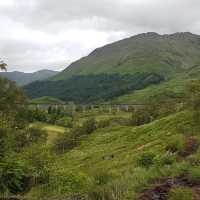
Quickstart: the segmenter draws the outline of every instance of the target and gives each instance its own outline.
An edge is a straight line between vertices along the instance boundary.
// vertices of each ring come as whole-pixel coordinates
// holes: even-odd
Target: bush
[[[151,152],[148,152],[144,153],[139,157],[138,161],[137,161],[139,166],[143,167],[148,168],[154,164],[154,160],[155,154]]]
[[[68,117],[63,117],[55,121],[55,125],[56,123],[57,125],[66,127],[71,128],[72,126],[72,119]]]
[[[5,160],[0,162],[0,193],[11,193],[15,194],[24,190],[23,180],[25,173],[24,169],[24,165],[21,161],[12,159],[7,159]]]
[[[198,167],[192,167],[194,168],[190,168],[187,176],[189,181],[194,184],[200,184],[200,168]]]
[[[97,126],[96,128],[96,120],[93,118],[91,118],[89,119],[83,123],[83,124],[81,128],[82,130],[82,134],[86,135],[87,134],[91,134],[95,129],[96,131]]]
[[[110,124],[110,120],[102,120],[98,122],[97,125],[98,128],[104,128],[109,126]]]
[[[176,156],[170,153],[165,153],[165,154],[160,156],[156,156],[154,159],[154,163],[155,163],[160,166],[167,165],[172,165],[176,160]]]
[[[172,153],[178,153],[183,152],[184,148],[184,139],[182,135],[178,135],[174,137],[173,137],[171,141],[170,141],[166,147],[166,150]]]
[[[169,200],[192,200],[192,190],[190,188],[182,187],[175,187],[177,188],[174,188],[170,191],[169,196]]]
[[[147,123],[151,122],[152,119],[150,111],[149,113],[148,110],[142,109],[137,109],[139,110],[135,110],[132,114],[132,116],[130,122],[131,125],[138,126],[143,125]]]
[[[27,162],[26,163],[29,168],[29,173],[31,174],[32,178],[35,181],[32,181],[32,184],[47,183],[48,183],[49,179],[50,170],[54,160],[54,158],[51,152],[47,146],[43,146],[36,144],[30,148],[25,151],[23,155],[23,159]]]
[[[14,134],[14,138],[15,142],[13,142],[13,146],[16,151],[20,151],[22,149],[26,147],[28,147],[35,143],[45,143],[47,141],[47,137],[48,135],[46,131],[40,129],[34,128],[30,128],[23,130],[19,130]]]
[[[108,173],[109,172],[102,170],[98,170],[100,171],[95,172],[94,177],[95,184],[101,186],[106,184],[110,181],[112,180],[113,176],[112,174]]]
[[[50,186],[55,193],[57,195],[62,194],[69,195],[78,194],[76,195],[83,193],[81,194],[87,193],[90,189],[93,183],[93,180],[85,174],[78,172],[71,172],[65,171],[64,169],[59,171],[54,172],[50,178]]]
[[[8,135],[9,131],[8,129],[0,129],[0,159],[3,158],[8,151],[9,149],[9,139]]]
[[[78,143],[77,137],[74,133],[73,131],[69,132],[66,132],[62,134],[61,134],[55,139],[54,143],[53,148],[56,153],[63,153],[67,150],[70,150],[74,148]]]

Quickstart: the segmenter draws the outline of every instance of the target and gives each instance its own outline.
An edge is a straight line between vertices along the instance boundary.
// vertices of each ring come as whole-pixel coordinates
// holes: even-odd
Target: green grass
[[[35,104],[64,104],[64,102],[56,98],[47,96],[42,96],[44,97],[37,98],[30,100],[30,103]]]
[[[190,188],[182,187],[177,187],[175,188],[174,188],[170,191],[169,196],[169,200],[190,200],[194,199],[192,197],[192,190]]]
[[[35,123],[30,124],[30,127],[38,128],[47,132],[48,134],[47,143],[49,144],[53,143],[53,142],[58,135],[63,133],[67,131],[68,131],[68,129],[61,126],[53,125],[37,122]]]
[[[137,199],[139,193],[148,186],[150,181],[154,180],[160,177],[174,177],[184,173],[191,167],[188,161],[177,159],[178,154],[171,156],[167,154],[167,148],[168,142],[172,141],[176,138],[182,139],[194,133],[186,133],[180,131],[187,126],[188,130],[192,129],[192,116],[190,112],[180,112],[145,125],[136,127],[116,125],[101,129],[98,129],[90,135],[82,138],[79,145],[70,151],[56,157],[54,165],[51,170],[56,179],[52,179],[52,190],[49,186],[45,189],[40,187],[35,188],[28,194],[31,196],[35,196],[37,198],[44,196],[61,196],[64,195],[58,192],[65,190],[65,185],[59,185],[59,176],[55,174],[65,174],[72,173],[74,179],[83,180],[87,186],[83,192],[94,192],[94,195],[101,195],[106,193],[116,195],[120,192],[122,196],[120,200],[130,199]],[[138,162],[144,154],[148,155],[152,154],[151,164],[147,167],[139,164]],[[81,113],[82,118],[87,117],[89,113]]]

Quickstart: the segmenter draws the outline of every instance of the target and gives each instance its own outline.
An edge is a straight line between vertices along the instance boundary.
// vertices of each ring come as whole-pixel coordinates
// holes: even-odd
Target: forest
[[[43,96],[48,96],[55,97],[62,100],[66,102],[72,101],[79,104],[82,103],[86,104],[91,103],[101,103],[110,100],[114,98],[135,90],[142,89],[153,84],[158,84],[162,81],[164,81],[164,77],[155,73],[137,73],[133,75],[125,74],[127,75],[113,74],[86,75],[84,76],[78,75],[71,78],[67,80],[54,81],[48,80],[50,81],[38,81],[28,85],[23,88],[25,93],[31,98],[35,98]]]

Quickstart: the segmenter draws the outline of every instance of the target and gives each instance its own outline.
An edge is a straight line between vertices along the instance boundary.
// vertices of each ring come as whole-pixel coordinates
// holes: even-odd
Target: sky
[[[9,71],[19,70],[17,71],[31,72],[43,69],[59,70],[63,70],[72,62],[82,57],[87,55],[96,48],[115,41],[144,32],[156,32],[162,34],[168,34],[176,32],[191,32],[196,34],[200,34],[200,0],[0,0],[0,59],[4,60],[8,65]]]

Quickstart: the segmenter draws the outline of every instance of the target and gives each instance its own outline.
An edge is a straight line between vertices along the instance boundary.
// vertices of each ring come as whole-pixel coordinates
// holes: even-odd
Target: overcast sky
[[[17,70],[29,72],[46,68],[50,69],[59,70],[63,69],[73,61],[88,54],[95,48],[120,39],[140,33],[145,32],[171,33],[175,32],[189,31],[200,35],[200,0],[0,0],[0,58],[8,63],[10,71]]]

